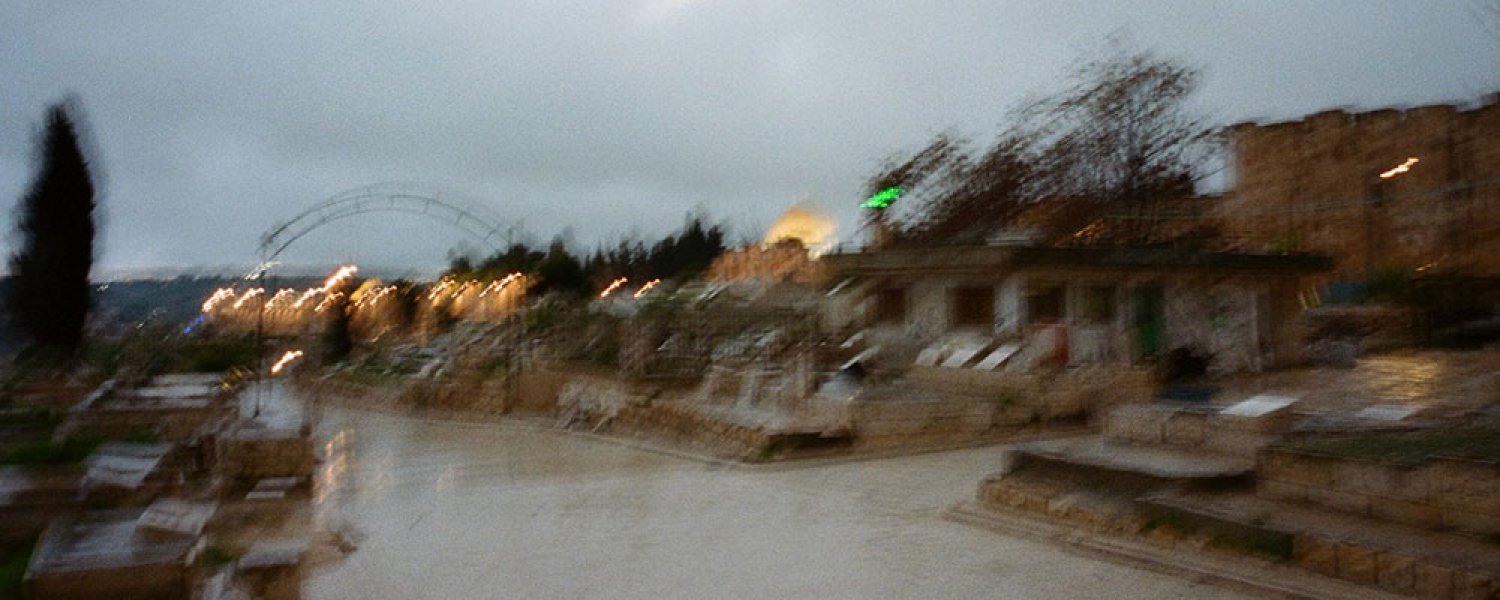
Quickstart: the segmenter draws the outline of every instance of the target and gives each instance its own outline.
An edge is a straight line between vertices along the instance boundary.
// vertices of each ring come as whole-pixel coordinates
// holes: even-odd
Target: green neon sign
[[[861,206],[865,208],[878,209],[886,209],[903,194],[904,190],[897,186],[892,186],[879,191],[868,198]]]

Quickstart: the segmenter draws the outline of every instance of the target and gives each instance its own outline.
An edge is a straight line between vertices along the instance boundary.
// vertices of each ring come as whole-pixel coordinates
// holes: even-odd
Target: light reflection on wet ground
[[[331,409],[321,419],[327,457],[321,468],[316,510],[323,525],[350,528],[359,550],[309,577],[304,587],[308,598],[781,597],[1230,598],[1236,594],[1168,576],[1070,554],[1056,546],[1013,538],[939,519],[942,509],[972,494],[981,477],[994,469],[1000,450],[988,448],[886,460],[764,471],[712,465],[520,425],[461,424]]]
[[[1439,415],[1456,415],[1494,403],[1500,396],[1500,349],[1491,348],[1475,351],[1408,350],[1360,357],[1353,368],[1307,368],[1237,376],[1226,381],[1220,399],[1229,403],[1262,392],[1300,397],[1299,410],[1352,414],[1365,406],[1387,404],[1432,408]]]

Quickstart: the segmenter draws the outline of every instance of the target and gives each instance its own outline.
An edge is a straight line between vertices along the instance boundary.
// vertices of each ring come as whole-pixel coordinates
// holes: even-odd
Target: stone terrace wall
[[[201,407],[149,408],[134,408],[111,406],[90,407],[70,414],[59,430],[67,435],[80,434],[98,435],[108,438],[120,438],[150,433],[164,440],[181,440],[190,438],[207,424],[227,418],[232,412],[227,404],[215,402]]]
[[[94,600],[104,598],[115,600],[157,600],[189,597],[188,566],[183,564],[154,564],[102,569],[48,572],[27,577],[24,584],[26,598],[54,600]]]
[[[1163,445],[1197,449],[1213,453],[1252,458],[1262,448],[1278,437],[1278,433],[1290,425],[1290,411],[1282,418],[1247,418],[1224,415],[1212,410],[1196,410],[1154,405],[1121,406],[1104,416],[1104,432],[1111,440],[1141,445]]]
[[[1089,418],[1120,404],[1146,402],[1155,394],[1155,384],[1150,370],[1101,366],[1018,373],[913,366],[900,386],[849,406],[850,423],[861,448],[919,445],[935,442],[958,443],[1008,431],[1036,422]]]
[[[558,411],[575,424],[581,424],[592,429],[606,429],[612,433],[637,434],[670,441],[726,458],[745,459],[755,458],[770,447],[772,435],[760,428],[736,424],[706,416],[690,405],[656,399],[659,390],[649,385],[597,376],[579,375],[562,387],[557,396]]]
[[[1272,448],[1263,453],[1257,469],[1258,495],[1272,499],[1307,502],[1347,512],[1421,526],[1449,528],[1480,534],[1500,534],[1500,464],[1471,460],[1440,458],[1415,466],[1409,466],[1307,453],[1284,448]]]

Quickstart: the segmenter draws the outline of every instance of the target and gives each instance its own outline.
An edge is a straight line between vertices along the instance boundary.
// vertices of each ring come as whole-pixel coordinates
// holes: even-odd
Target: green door
[[[1158,286],[1142,286],[1134,289],[1134,318],[1139,356],[1144,358],[1157,355],[1160,349],[1164,327],[1164,310],[1163,289]]]

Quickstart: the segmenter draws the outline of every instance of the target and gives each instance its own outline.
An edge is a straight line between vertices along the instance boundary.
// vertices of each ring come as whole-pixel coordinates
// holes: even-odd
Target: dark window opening
[[[1084,289],[1081,308],[1083,321],[1092,324],[1107,324],[1113,322],[1115,315],[1115,301],[1116,291],[1113,286],[1089,286]]]
[[[1027,288],[1025,295],[1027,322],[1031,324],[1055,324],[1063,321],[1064,289],[1061,285],[1034,285]]]
[[[993,287],[960,287],[952,290],[952,313],[954,326],[992,326],[994,321],[994,305],[995,299]]]
[[[874,320],[879,323],[900,323],[906,320],[906,289],[884,289],[877,292],[875,297]]]

